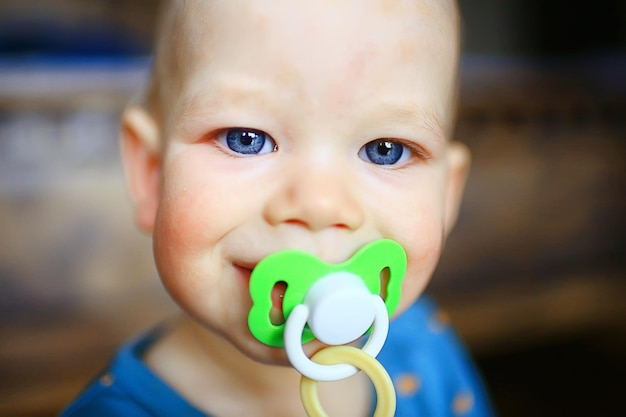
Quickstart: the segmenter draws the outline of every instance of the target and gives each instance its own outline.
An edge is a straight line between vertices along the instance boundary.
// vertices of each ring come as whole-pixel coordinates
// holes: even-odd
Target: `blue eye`
[[[275,151],[276,145],[272,138],[264,132],[258,130],[242,128],[232,128],[219,135],[219,142],[235,153],[248,156],[269,153]]]
[[[397,141],[386,139],[378,139],[368,143],[361,148],[359,152],[359,157],[363,160],[378,165],[394,165],[398,163],[406,161],[410,157],[411,151],[404,145]]]

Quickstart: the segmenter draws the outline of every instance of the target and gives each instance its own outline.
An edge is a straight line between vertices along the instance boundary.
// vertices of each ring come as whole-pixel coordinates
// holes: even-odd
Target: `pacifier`
[[[284,347],[291,365],[302,374],[301,391],[302,401],[309,416],[326,416],[317,398],[317,381],[334,381],[346,378],[362,370],[372,379],[378,398],[375,416],[392,416],[395,409],[395,395],[390,378],[382,366],[375,358],[383,347],[388,333],[389,319],[399,304],[401,293],[401,282],[407,266],[406,255],[402,247],[394,241],[384,239],[372,242],[362,247],[347,261],[337,264],[328,264],[305,251],[287,250],[274,253],[262,260],[252,271],[249,287],[253,304],[248,317],[248,325],[255,338],[269,346]],[[285,289],[282,304],[283,323],[272,322],[270,313],[273,306],[272,291],[278,284]],[[301,346],[315,338],[329,346],[318,352],[309,360]],[[344,345],[354,342],[369,332],[368,338],[362,349]]]

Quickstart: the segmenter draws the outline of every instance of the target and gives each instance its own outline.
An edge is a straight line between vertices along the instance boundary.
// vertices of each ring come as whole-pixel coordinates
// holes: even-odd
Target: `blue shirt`
[[[383,349],[377,358],[386,369],[394,383],[397,395],[396,417],[490,417],[494,415],[479,375],[446,317],[428,297],[421,297],[414,305],[391,323],[388,337]],[[143,353],[161,336],[162,328],[157,329],[122,346],[106,371],[93,381],[69,407],[62,413],[61,417],[103,417],[122,416],[145,417],[204,417],[208,416],[196,408],[165,383],[142,362]]]

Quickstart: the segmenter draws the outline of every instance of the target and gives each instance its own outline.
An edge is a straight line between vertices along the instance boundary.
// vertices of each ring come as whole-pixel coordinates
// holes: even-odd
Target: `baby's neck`
[[[216,416],[306,416],[299,395],[300,374],[292,368],[262,364],[250,359],[221,337],[206,330],[192,320],[185,317],[146,353],[144,360],[163,380],[195,406],[203,411]],[[334,415],[362,417],[368,415],[371,403],[369,382],[360,372],[354,377],[334,383],[320,384],[320,398],[329,415]]]

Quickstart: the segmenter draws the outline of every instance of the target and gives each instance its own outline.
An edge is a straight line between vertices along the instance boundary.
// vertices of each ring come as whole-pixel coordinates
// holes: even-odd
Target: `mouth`
[[[283,303],[285,294],[287,287],[287,283],[283,281],[278,281],[271,290],[270,298],[271,296],[272,306],[269,313],[270,322],[274,325],[278,326],[284,324],[286,320],[284,316],[284,312]],[[243,278],[243,282],[246,288],[248,288],[252,271],[256,265],[252,264],[234,263],[235,268],[237,269]]]
[[[277,326],[281,325],[285,323],[284,311],[283,306],[284,298],[287,287],[287,283],[283,281],[278,281],[271,290],[272,307],[270,311],[270,320],[272,324]]]

